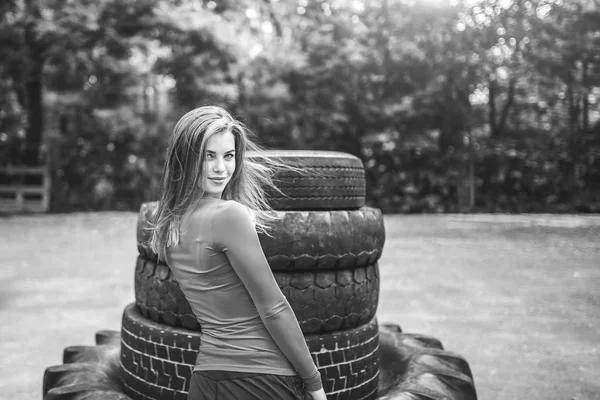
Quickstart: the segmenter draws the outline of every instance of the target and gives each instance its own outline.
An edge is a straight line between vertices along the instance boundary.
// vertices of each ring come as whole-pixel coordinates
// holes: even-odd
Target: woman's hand
[[[321,389],[317,391],[308,391],[308,392],[311,396],[312,400],[327,400],[327,398],[324,389]]]

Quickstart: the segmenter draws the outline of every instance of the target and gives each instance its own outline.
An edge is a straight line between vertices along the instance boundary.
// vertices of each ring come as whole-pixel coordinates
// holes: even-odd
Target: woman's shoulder
[[[219,204],[215,211],[215,218],[218,218],[219,220],[223,220],[236,225],[248,220],[248,217],[254,226],[255,222],[255,214],[250,208],[243,204],[237,201],[233,200],[225,200]]]
[[[210,199],[209,201],[203,200],[199,203],[191,210],[188,212],[184,218],[194,223],[198,223],[212,219],[215,215],[220,214],[235,213],[240,211],[236,211],[238,207],[230,201],[218,199]]]

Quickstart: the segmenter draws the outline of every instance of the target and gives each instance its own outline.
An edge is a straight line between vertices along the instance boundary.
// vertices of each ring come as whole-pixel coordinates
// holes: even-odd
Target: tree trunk
[[[440,125],[440,132],[438,140],[438,148],[441,154],[445,154],[451,146],[458,151],[463,145],[463,133],[465,125],[464,120],[465,116],[464,105],[462,102],[461,90],[456,85],[454,75],[454,71],[450,70],[447,74],[447,81],[443,90],[444,96],[440,111],[441,122]]]
[[[470,126],[467,127],[468,137],[468,168],[469,202],[469,206],[468,208],[469,212],[473,212],[475,208],[475,182],[474,159],[474,151],[472,130]]]
[[[44,123],[43,125],[44,114],[42,96],[42,79],[43,61],[41,55],[37,53],[33,53],[31,58],[32,64],[25,84],[25,88],[27,108],[27,120],[28,124],[27,131],[25,152],[23,158],[24,165],[36,165],[40,164],[40,148],[42,144]]]
[[[515,89],[516,84],[516,80],[514,77],[509,80],[509,85],[507,95],[507,99],[502,111],[502,113],[498,122],[497,129],[497,135],[501,135],[505,128],[508,115],[513,103],[514,99]]]
[[[496,102],[497,84],[495,79],[491,79],[489,83],[488,93],[488,100],[489,110],[488,114],[490,133],[492,138],[497,137],[496,118],[497,120],[496,113]]]
[[[491,137],[496,138],[500,136],[504,131],[510,110],[514,101],[516,82],[516,78],[510,77],[507,93],[507,98],[498,121],[496,121],[497,117],[497,112],[495,103],[498,86],[495,79],[490,80],[489,89],[489,121]]]
[[[41,17],[40,4],[31,0],[26,2],[27,11],[32,18],[26,25],[24,33],[24,40],[28,57],[28,67],[24,77],[24,91],[28,126],[27,124],[26,145],[22,162],[26,165],[36,165],[40,164],[40,148],[42,143],[43,133],[43,123],[44,117],[42,95],[43,97],[43,83],[42,85],[44,60],[43,53],[43,49],[37,38],[37,22]]]
[[[365,127],[369,126],[369,121],[364,116],[360,108],[360,99],[355,92],[351,98],[347,98],[345,104],[345,113],[351,117],[346,128],[346,133],[343,139],[339,141],[338,145],[340,150],[356,156],[362,159],[362,138],[365,132]],[[357,87],[356,83],[354,87]]]
[[[388,0],[383,0],[382,8],[381,10],[383,14],[379,17],[383,18],[383,23],[380,32],[381,50],[383,54],[382,74],[385,78],[382,83],[385,82],[389,82],[393,63],[390,48],[390,37],[393,27],[390,21],[390,16]],[[387,85],[379,85],[383,96],[389,96],[390,94],[394,95],[396,92],[396,88],[389,84]]]
[[[588,61],[584,60],[582,63],[582,82],[583,86],[582,93],[582,122],[584,131],[588,132],[589,128],[589,110],[588,87]]]
[[[575,133],[579,131],[579,102],[575,95],[573,88],[569,85],[567,89],[568,102],[569,116],[569,124],[571,129],[571,133]]]

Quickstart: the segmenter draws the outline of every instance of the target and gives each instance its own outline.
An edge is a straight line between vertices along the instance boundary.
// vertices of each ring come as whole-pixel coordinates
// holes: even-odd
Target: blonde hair
[[[231,132],[235,139],[235,169],[229,182],[223,191],[222,198],[226,200],[234,200],[248,207],[254,214],[257,231],[268,234],[269,222],[278,218],[268,203],[265,188],[271,188],[282,193],[274,184],[273,177],[278,169],[296,169],[271,156],[260,146],[250,140],[251,133],[244,124],[232,117],[225,109],[215,106],[203,106],[187,112],[176,124],[170,139],[160,185],[160,195],[157,209],[150,227],[151,233],[150,248],[162,260],[166,260],[167,248],[178,244],[180,235],[179,228],[181,220],[190,212],[204,193],[198,182],[202,182],[205,177],[204,165],[206,144],[209,138],[216,134]],[[249,151],[252,155],[251,159],[246,156]]]

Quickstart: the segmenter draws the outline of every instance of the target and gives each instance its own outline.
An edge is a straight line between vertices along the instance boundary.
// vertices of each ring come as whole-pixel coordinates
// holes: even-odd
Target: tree
[[[127,39],[149,27],[148,18],[153,13],[154,1],[130,1],[122,2],[111,0],[73,2],[66,0],[56,0],[41,2],[34,0],[15,0],[3,6],[0,16],[2,59],[0,66],[26,117],[26,143],[22,160],[23,164],[38,164],[40,160],[40,149],[43,137],[45,116],[44,90],[80,92],[85,89],[100,54],[116,59],[128,56]]]

